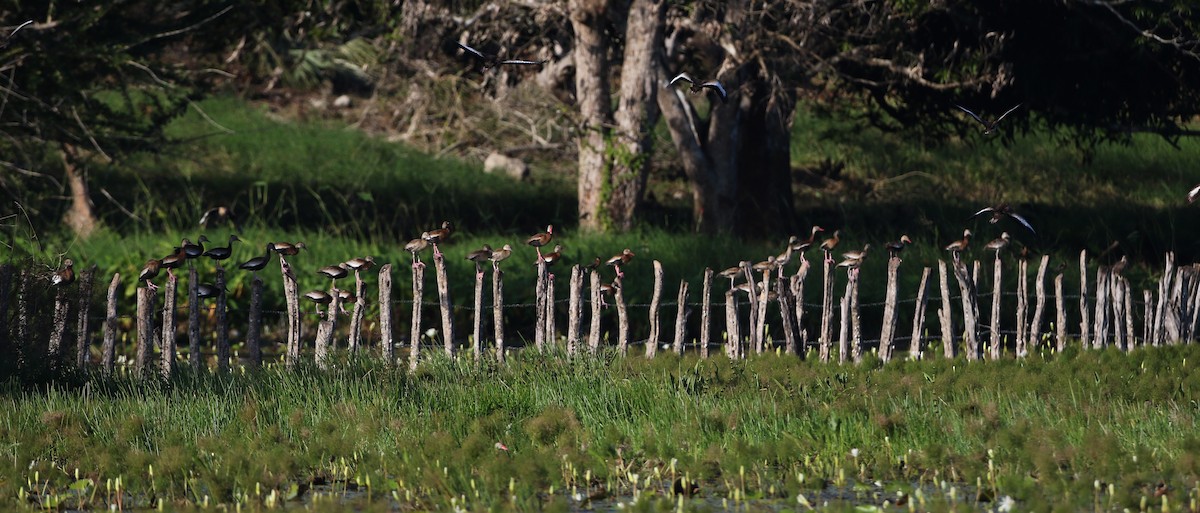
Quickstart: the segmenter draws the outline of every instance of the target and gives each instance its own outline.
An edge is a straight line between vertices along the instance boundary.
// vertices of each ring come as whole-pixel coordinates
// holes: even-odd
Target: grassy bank
[[[471,510],[565,509],[587,503],[602,510],[638,497],[647,506],[672,507],[669,490],[675,478],[687,475],[701,484],[698,497],[684,501],[689,510],[745,499],[774,508],[797,508],[799,494],[813,503],[881,505],[904,491],[924,510],[944,511],[1009,496],[1024,510],[1136,509],[1165,503],[1155,492],[1160,482],[1170,490],[1163,510],[1180,511],[1198,498],[1195,483],[1200,476],[1195,398],[1200,392],[1197,345],[1140,350],[1128,355],[1111,351],[1032,356],[1025,360],[981,363],[939,359],[855,366],[822,365],[773,355],[736,363],[721,357],[706,362],[666,355],[654,360],[601,358],[570,361],[560,355],[519,354],[504,369],[435,359],[413,376],[364,361],[344,362],[333,372],[268,370],[223,377],[185,375],[165,384],[97,380],[85,386],[24,389],[9,382],[0,398],[7,413],[0,427],[0,496],[11,505],[106,508],[119,497],[125,507],[214,505],[258,507],[291,499],[335,507],[443,509],[459,506]]]

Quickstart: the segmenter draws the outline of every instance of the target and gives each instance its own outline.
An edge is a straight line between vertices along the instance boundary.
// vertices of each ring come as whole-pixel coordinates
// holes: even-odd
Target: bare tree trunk
[[[608,128],[611,124],[611,96],[609,90],[609,66],[607,60],[609,41],[607,34],[609,0],[569,0],[568,7],[574,36],[575,86],[576,99],[582,123],[582,132],[578,139],[579,165],[578,182],[579,223],[582,229],[599,230],[605,228],[602,209],[604,202],[603,191],[606,180],[607,164],[606,160]]]
[[[76,236],[82,239],[88,238],[97,230],[99,222],[90,200],[86,180],[81,170],[76,166],[78,153],[71,144],[63,144],[61,156],[71,197],[71,207],[64,216],[64,221]]]
[[[954,262],[953,268],[956,279],[960,287],[961,300],[964,319],[964,345],[966,352],[967,360],[979,360],[981,356],[981,349],[978,337],[978,311],[976,287],[971,274],[968,273],[965,263],[959,260]]]
[[[476,265],[474,296],[472,318],[472,353],[476,364],[482,359],[483,345],[483,319],[484,315],[483,306],[483,294],[484,274],[480,266],[477,262]]]
[[[1079,261],[1080,271],[1080,294],[1079,307],[1081,314],[1080,329],[1081,327],[1081,340],[1083,348],[1090,348],[1091,334],[1090,336],[1091,322],[1089,316],[1088,304],[1087,300],[1088,292],[1088,276],[1087,269],[1086,250],[1081,250]]]
[[[51,332],[47,347],[47,356],[49,360],[50,368],[55,370],[59,368],[62,360],[66,331],[67,319],[69,312],[70,302],[67,296],[68,288],[61,288],[56,291],[55,298],[55,304],[53,314]]]
[[[776,281],[777,299],[781,321],[781,326],[784,334],[785,346],[785,350],[790,354],[795,354],[796,350],[796,342],[795,331],[793,323],[793,298],[791,294],[791,289],[788,280],[785,276],[783,266],[780,266]]]
[[[742,345],[738,315],[737,308],[737,299],[732,290],[726,292],[725,310],[726,316],[726,354],[731,359],[737,359],[741,358],[741,349]]]
[[[1018,262],[1017,285],[1017,322],[1015,350],[1019,353],[1024,350],[1025,341],[1027,340],[1029,331],[1028,324],[1028,260],[1022,257]],[[999,351],[995,355],[999,357]]]
[[[356,270],[354,273],[355,281],[355,302],[351,313],[349,330],[348,349],[352,354],[357,352],[362,344],[362,335],[361,331],[366,309],[365,284],[361,278],[360,272]]]
[[[442,324],[442,333],[444,350],[448,358],[454,358],[455,334],[453,321],[452,304],[446,270],[444,255],[438,252],[434,257],[435,270]]]
[[[770,271],[764,271],[760,287],[756,292],[755,300],[758,304],[757,314],[754,322],[755,338],[756,342],[755,349],[756,354],[762,354],[767,348],[767,342],[766,321],[768,306],[768,298],[770,290]]]
[[[858,363],[862,361],[863,348],[862,337],[861,322],[858,297],[859,293],[859,268],[851,268],[848,273],[849,306],[851,326],[851,352],[854,362]]]
[[[134,371],[134,375],[140,379],[146,377],[150,367],[150,359],[153,352],[154,340],[153,325],[154,298],[156,294],[146,288],[137,288],[137,341]],[[163,372],[169,380],[173,366],[169,369],[164,365]],[[164,353],[164,360],[172,358]]]
[[[302,328],[298,289],[294,271],[282,256],[279,259],[284,292],[287,315],[287,337],[285,353],[286,367],[290,369],[294,368],[299,362],[302,341],[301,334]]]
[[[341,300],[340,295],[336,289],[331,288],[329,292],[332,297],[324,316],[320,319],[315,344],[314,359],[316,364],[320,369],[324,370],[329,368],[329,359],[331,348],[334,342],[334,337],[338,312],[341,306]]]
[[[545,315],[544,319],[545,323],[545,329],[544,334],[546,343],[552,347],[557,341],[556,321],[555,312],[555,275],[552,273],[547,273],[546,288]]]
[[[202,366],[201,349],[201,340],[198,289],[198,275],[194,265],[189,260],[188,301],[188,328],[189,354],[191,366],[194,372],[199,372]],[[174,337],[174,321],[171,321],[172,335]],[[167,324],[166,318],[164,319],[164,328]]]
[[[628,352],[628,341],[629,325],[623,293],[623,284],[621,278],[616,278],[614,285],[614,300],[616,303],[618,318],[618,336],[617,340],[618,352],[621,356],[626,356]]]
[[[1056,350],[1060,353],[1065,350],[1067,342],[1067,319],[1064,294],[1065,293],[1063,280],[1064,274],[1060,271],[1056,276],[1054,281],[1056,317],[1055,325],[1056,331]]]
[[[1000,358],[1001,352],[1001,319],[1000,315],[1001,311],[1002,289],[1002,264],[1000,256],[1001,251],[996,251],[995,256],[993,275],[993,291],[991,301],[990,332],[989,345],[990,343],[989,354],[992,360],[996,360]]]
[[[543,259],[539,258],[536,263],[535,306],[535,326],[534,343],[538,352],[543,352],[545,343],[546,335],[545,331],[546,323],[545,319],[546,311],[546,293],[547,270],[546,263]]]

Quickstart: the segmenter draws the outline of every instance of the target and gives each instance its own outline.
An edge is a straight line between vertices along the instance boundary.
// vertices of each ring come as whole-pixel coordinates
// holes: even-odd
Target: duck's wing
[[[1189,203],[1194,202],[1200,195],[1200,183],[1190,190],[1187,194],[1187,199]]]
[[[984,214],[996,211],[994,207],[989,206],[982,209],[973,214],[973,215],[968,218],[972,219]]]
[[[969,115],[982,125],[987,126],[987,123],[976,114],[970,110],[960,105],[955,104],[955,108],[956,107]]]
[[[1015,212],[1010,211],[1005,214],[1017,221],[1030,231],[1032,234],[1036,235],[1036,232],[1032,226],[1024,217],[1020,215]]]
[[[727,102],[727,93],[725,89],[719,81],[713,80],[712,81],[708,81],[701,84],[701,87],[710,88],[717,92],[721,99],[723,104]]]
[[[511,59],[507,60],[503,60],[498,64],[505,65],[538,65],[545,64],[549,60],[543,60],[535,61],[515,59]]]
[[[682,80],[687,82],[693,84],[695,83],[693,79],[685,72],[683,72],[674,77],[669,83],[669,85],[675,85],[678,81]]]
[[[1019,103],[1008,110],[998,117],[993,124],[997,124],[1009,114],[1017,109],[1023,105]]]
[[[485,60],[488,58],[483,53],[471,47],[460,42],[455,41],[456,45],[465,51],[473,55],[477,58]]]

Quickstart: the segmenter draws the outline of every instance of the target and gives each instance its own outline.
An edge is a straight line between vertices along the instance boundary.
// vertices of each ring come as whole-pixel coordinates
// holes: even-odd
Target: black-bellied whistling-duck
[[[1002,232],[1001,236],[991,241],[985,245],[985,249],[991,250],[999,252],[1009,245],[1011,240],[1010,235],[1006,232]]]
[[[733,287],[734,292],[741,292],[745,293],[749,295],[751,291],[751,285],[747,282],[742,282]],[[769,290],[766,297],[767,301],[773,301],[777,300],[778,296],[775,290]],[[759,292],[761,293],[761,289]]]
[[[239,242],[240,240],[236,235],[230,234],[227,246],[210,248],[202,254],[218,262],[218,267],[220,266],[219,262],[228,259],[232,253],[232,244],[235,242]]]
[[[67,286],[74,282],[76,277],[73,267],[73,259],[65,259],[63,262],[63,268],[55,272],[51,277],[51,283],[55,286]]]
[[[1126,255],[1122,255],[1121,259],[1117,262],[1111,266],[1111,273],[1120,275],[1128,265],[1128,260]]]
[[[254,273],[254,278],[258,280],[257,272],[265,268],[265,267],[270,260],[270,256],[274,249],[274,243],[268,243],[265,247],[265,254],[261,256],[257,256],[250,259],[243,263],[239,267],[240,269],[249,270]]]
[[[1187,199],[1188,203],[1193,203],[1200,195],[1200,184],[1199,184],[1188,191],[1187,195]]]
[[[983,135],[989,135],[997,129],[999,122],[1009,114],[1019,108],[1022,104],[1019,103],[1008,110],[994,120],[990,121],[985,120],[970,110],[960,105],[954,105],[959,109],[968,114],[984,127]]]
[[[453,224],[449,221],[443,221],[440,228],[422,233],[422,238],[433,245],[435,258],[441,257],[441,253],[438,244],[447,240],[453,232]]]
[[[601,283],[599,287],[600,297],[600,304],[602,308],[607,307],[607,301],[605,300],[605,296],[614,294],[616,290],[620,287],[619,282],[615,282],[609,283]]]
[[[211,227],[212,225],[224,222],[228,222],[233,226],[235,231],[240,233],[240,227],[236,217],[232,209],[222,205],[208,209],[202,216],[200,220],[199,225],[206,228]]]
[[[840,241],[840,230],[835,230],[833,236],[824,240],[820,246],[824,253],[826,262],[832,263],[834,262],[829,253],[837,246]]]
[[[623,278],[623,273],[620,267],[622,265],[628,264],[635,255],[629,248],[625,248],[621,253],[610,258],[604,263],[615,268],[618,278]]]
[[[601,259],[597,256],[598,257],[594,257],[593,261],[583,268],[587,272],[594,272],[602,263]]]
[[[333,282],[339,279],[346,277],[348,273],[348,269],[344,263],[340,263],[335,265],[324,266],[317,270],[317,273],[325,276],[331,279],[331,287],[333,286]]]
[[[369,270],[373,267],[375,262],[372,256],[368,256],[364,257],[358,257],[345,261],[342,265],[348,270],[356,273]]]
[[[907,245],[912,244],[912,240],[905,234],[896,242],[888,242],[885,246],[889,253],[889,258],[897,258],[899,255]]]
[[[513,250],[510,244],[505,244],[501,249],[495,250],[491,253],[489,259],[493,264],[493,268],[498,268],[500,262],[510,257]]]
[[[204,253],[204,248],[203,244],[209,241],[205,235],[201,235],[199,238],[197,243],[193,243],[187,238],[182,239],[181,247],[184,252],[186,259],[192,259],[197,258]]]
[[[485,243],[482,248],[471,252],[466,255],[466,259],[472,261],[475,265],[477,276],[483,276],[482,263],[491,259],[493,252],[491,246]]]
[[[545,262],[547,266],[550,266],[557,262],[561,258],[561,254],[563,247],[561,244],[556,244],[552,252],[541,255],[540,259]],[[535,259],[535,265],[538,263]]]
[[[800,252],[803,256],[803,252],[812,246],[816,241],[816,234],[824,230],[821,226],[814,225],[811,230],[810,237],[806,239],[798,241],[793,247],[793,250]]]
[[[201,283],[197,285],[197,297],[201,299],[212,298],[216,297],[220,294],[221,290],[216,287],[215,285],[207,283]]]
[[[782,272],[783,268],[791,261],[794,251],[794,246],[799,243],[799,238],[794,235],[790,237],[783,253],[780,254],[775,257],[776,265]]]
[[[332,301],[333,297],[328,292],[321,290],[314,290],[305,293],[304,297],[312,301],[318,305],[327,305]],[[320,311],[318,306],[315,311],[319,316]]]
[[[857,272],[862,262],[867,255],[871,245],[867,243],[862,250],[854,250],[843,253],[843,260],[837,264],[837,267],[844,267],[848,269],[848,272]]]
[[[713,90],[721,100],[722,104],[727,102],[727,92],[724,86],[718,80],[710,80],[702,82],[698,82],[685,72],[676,76],[670,81],[669,85],[674,85],[680,81],[685,81],[689,83],[689,89],[691,93],[696,94],[707,88]]]
[[[173,269],[180,268],[187,258],[185,253],[182,247],[176,247],[171,254],[164,257],[160,260],[160,267],[166,269],[168,276],[174,278]]]
[[[429,247],[429,242],[423,238],[417,238],[411,240],[406,244],[404,249],[412,254],[413,260],[412,266],[415,268],[424,266],[419,257],[418,254]]]
[[[963,234],[963,238],[952,242],[943,248],[951,252],[954,260],[957,261],[960,257],[960,253],[964,251],[968,248],[971,235],[972,235],[969,229],[965,229]]]
[[[1015,212],[1010,205],[1004,203],[999,205],[986,207],[973,214],[970,218],[974,218],[984,214],[991,213],[990,223],[994,224],[1004,217],[1008,217],[1014,219],[1036,236],[1036,232],[1029,222],[1022,216]]]
[[[730,288],[732,289],[734,285],[734,281],[743,274],[743,265],[749,262],[742,261],[738,266],[728,268],[718,273],[719,276],[730,280]]]
[[[500,59],[498,55],[486,53],[480,51],[463,43],[455,41],[456,45],[464,51],[466,55],[469,55],[481,62],[482,70],[487,70],[500,65],[540,65],[545,64],[549,60],[542,60],[538,61],[518,59]]]
[[[339,309],[342,314],[347,314],[345,307],[346,304],[352,304],[356,303],[358,299],[353,291],[348,289],[338,289],[337,291],[339,299]]]
[[[145,264],[138,277],[138,281],[145,281],[147,286],[152,292],[157,290],[157,287],[151,280],[158,275],[162,264],[161,260],[150,258]]]
[[[306,244],[303,242],[290,243],[292,242],[274,242],[274,251],[281,256],[293,256],[298,254],[302,250],[307,248]]]
[[[535,247],[538,253],[538,257],[541,258],[540,247],[547,245],[553,238],[553,225],[548,225],[545,232],[538,233],[529,237],[525,242],[529,245]]]
[[[777,261],[775,256],[769,256],[767,260],[754,263],[752,266],[752,270],[767,273],[768,273],[774,270],[777,266]]]

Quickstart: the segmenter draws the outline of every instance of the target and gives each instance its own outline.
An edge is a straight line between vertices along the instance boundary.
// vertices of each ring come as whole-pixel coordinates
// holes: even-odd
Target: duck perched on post
[[[955,262],[959,261],[960,257],[960,253],[964,251],[968,248],[970,239],[972,235],[971,231],[968,229],[964,229],[963,238],[952,242],[943,248],[945,250],[950,251]]]
[[[800,254],[801,261],[806,260],[805,253],[816,241],[816,236],[818,232],[825,231],[821,226],[814,225],[811,230],[810,237],[806,239],[797,241],[792,247],[792,250]]]
[[[540,247],[547,245],[553,238],[553,225],[548,225],[545,232],[538,233],[531,236],[526,240],[527,244],[534,247],[537,251],[539,260],[543,256],[540,252]]]
[[[621,266],[629,263],[635,255],[629,248],[625,248],[621,253],[610,258],[606,261],[606,265],[614,267],[618,278],[623,278],[624,274],[621,270]]]
[[[176,247],[171,254],[164,257],[160,260],[160,267],[168,270],[167,271],[168,277],[174,278],[173,269],[179,268],[187,258],[185,251],[182,247]]]
[[[1001,236],[991,241],[985,245],[985,249],[996,251],[998,253],[1009,245],[1011,240],[1010,235],[1006,232],[1002,232]]]
[[[148,289],[152,292],[156,292],[158,287],[151,280],[158,275],[162,264],[162,260],[152,258],[147,260],[138,277],[138,281],[145,281]]]
[[[65,259],[63,262],[63,267],[51,276],[51,282],[53,286],[64,287],[74,282],[76,278],[76,275],[73,269],[73,259]]]
[[[230,234],[227,246],[211,248],[204,252],[202,256],[206,256],[217,262],[217,266],[220,267],[220,262],[229,258],[232,253],[232,244],[241,240],[236,236],[238,235]]]
[[[888,242],[885,246],[889,253],[889,258],[898,258],[899,254],[907,245],[912,244],[912,240],[905,234],[896,242]]]
[[[831,264],[834,262],[830,254],[833,249],[837,246],[840,241],[840,230],[835,230],[833,236],[824,240],[820,246],[824,253],[825,257],[825,261]]]
[[[499,263],[511,256],[513,250],[510,244],[505,244],[501,249],[492,251],[488,259],[492,262],[494,269],[498,269]]]
[[[475,265],[477,277],[483,276],[482,263],[491,259],[493,252],[491,246],[485,243],[482,248],[471,252],[466,255],[466,259],[473,262]]]
[[[420,260],[419,253],[423,251],[429,247],[429,242],[422,237],[410,240],[406,245],[404,249],[412,254],[413,261],[412,265],[413,269],[425,266]]]
[[[746,261],[741,261],[737,266],[728,268],[718,273],[719,276],[730,280],[730,288],[733,289],[735,280],[738,276],[743,274],[743,266],[749,263]]]
[[[348,270],[345,263],[340,263],[335,265],[324,266],[317,270],[317,273],[325,276],[331,279],[331,288],[332,288],[336,280],[346,277],[348,274]]]
[[[838,263],[836,267],[844,267],[848,268],[848,271],[857,271],[868,252],[871,246],[868,242],[861,250],[854,250],[843,253],[843,261]]]
[[[257,272],[265,268],[265,267],[270,260],[270,254],[274,251],[275,247],[274,243],[267,243],[265,249],[265,254],[261,256],[257,256],[250,259],[240,265],[238,268],[252,271],[254,275],[254,279],[257,280]]]
[[[422,233],[422,238],[432,244],[434,251],[435,258],[441,258],[442,254],[438,247],[438,243],[446,241],[453,232],[453,224],[449,221],[443,221],[440,228]]]

